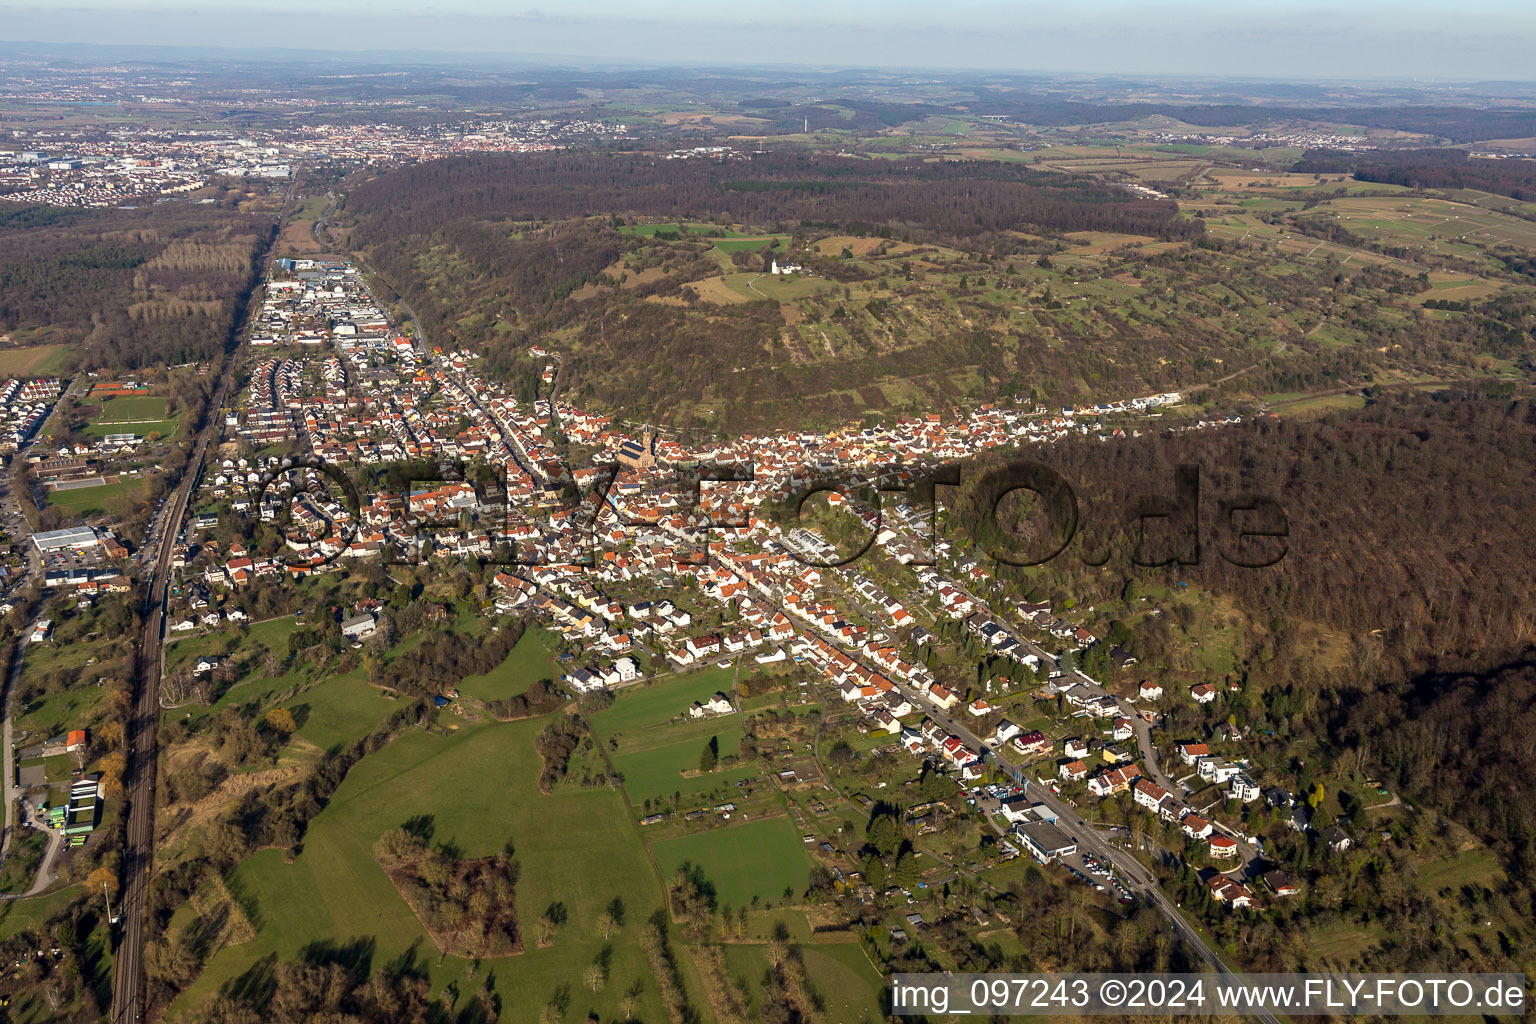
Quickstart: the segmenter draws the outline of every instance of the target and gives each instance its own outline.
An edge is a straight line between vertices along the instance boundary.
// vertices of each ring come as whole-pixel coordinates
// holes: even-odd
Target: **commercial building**
[[[43,553],[72,549],[81,550],[93,547],[100,543],[100,536],[94,528],[87,526],[77,526],[58,530],[49,531],[33,534],[32,539],[38,550]]]
[[[1026,822],[1016,827],[1015,831],[1033,856],[1041,863],[1046,863],[1055,858],[1069,856],[1077,851],[1078,844],[1053,824],[1045,821]]]

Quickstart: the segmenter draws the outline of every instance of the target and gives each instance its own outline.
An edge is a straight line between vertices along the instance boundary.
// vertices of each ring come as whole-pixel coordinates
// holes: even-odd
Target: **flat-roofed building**
[[[1041,863],[1046,863],[1053,859],[1068,856],[1076,852],[1079,845],[1053,824],[1045,821],[1031,821],[1019,825],[1015,830],[1031,854]]]
[[[94,528],[84,525],[33,534],[32,539],[38,550],[44,552],[72,549],[83,549],[93,547],[100,543],[100,536]]]

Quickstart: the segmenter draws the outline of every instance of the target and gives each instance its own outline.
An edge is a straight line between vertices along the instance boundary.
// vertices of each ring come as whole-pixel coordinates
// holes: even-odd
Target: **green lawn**
[[[316,221],[323,214],[329,203],[328,197],[321,195],[304,198],[294,214],[294,219],[300,221]]]
[[[803,299],[836,289],[835,285],[827,281],[799,274],[787,277],[747,272],[726,275],[724,279],[726,285],[738,293],[750,299],[760,300],[766,298],[782,302]]]
[[[161,720],[168,722],[174,719],[185,719],[191,724],[208,715],[217,713],[227,706],[253,704],[260,708],[274,701],[278,696],[302,686],[306,683],[306,675],[302,668],[290,672],[280,677],[268,678],[259,667],[224,692],[212,705],[193,704],[182,707],[164,709]]]
[[[739,824],[733,824],[703,832],[652,843],[651,850],[663,872],[672,875],[687,861],[699,867],[716,888],[719,902],[737,907],[750,903],[754,896],[780,900],[787,885],[797,894],[803,891],[809,875],[810,861],[801,836],[787,817],[775,817]]]
[[[297,661],[280,677],[267,677],[263,658],[255,660],[245,675],[209,706],[195,705],[165,711],[164,719],[182,718],[191,722],[230,706],[279,704],[293,710],[300,724],[298,735],[321,750],[353,742],[373,732],[381,722],[402,705],[369,682],[362,667],[345,673],[318,676],[312,667]],[[247,650],[257,644],[286,653],[286,635],[295,627],[291,616],[252,625],[240,645]],[[169,670],[210,648],[214,635],[188,638],[172,644],[167,648],[167,665]],[[398,643],[384,656],[389,660],[423,641],[425,633],[415,633]]]
[[[1496,856],[1483,846],[1457,853],[1454,857],[1437,860],[1420,866],[1413,876],[1413,880],[1421,890],[1432,894],[1445,886],[1457,890],[1466,885],[1495,888],[1500,884],[1499,877],[1504,871]]]
[[[209,634],[194,634],[172,639],[167,643],[165,657],[166,669],[169,673],[184,663],[213,650],[221,638],[231,641],[231,650],[248,651],[261,647],[271,650],[286,651],[286,639],[294,629],[295,619],[291,615],[243,626],[225,623]],[[253,661],[253,668],[259,672],[261,658]],[[199,613],[190,613],[184,617],[196,618]]]
[[[708,698],[718,691],[730,695],[735,673],[733,668],[712,667],[681,675],[661,677],[653,682],[645,682],[621,689],[612,707],[593,716],[594,726],[605,736],[635,732],[660,726],[686,715],[691,704]],[[747,666],[743,666],[743,677],[748,673]]]
[[[300,721],[299,735],[323,751],[338,745],[350,744],[374,731],[390,714],[401,707],[401,701],[383,695],[383,691],[368,682],[362,670],[358,669],[345,674],[328,676],[282,704],[293,710]]]
[[[73,351],[73,347],[69,345],[41,345],[0,350],[0,375],[19,377],[52,376],[62,372],[64,364]]]
[[[94,516],[122,510],[132,489],[136,489],[136,485],[127,481],[120,481],[89,487],[47,491],[46,504],[70,509],[81,516]]]
[[[645,800],[660,801],[679,793],[686,797],[707,792],[723,786],[729,788],[737,781],[760,774],[760,768],[755,762],[719,769],[709,773],[683,777],[682,771],[697,772],[701,753],[712,736],[718,740],[720,756],[738,753],[741,734],[741,724],[723,719],[698,724],[690,736],[672,742],[626,752],[623,745],[613,757],[615,767],[624,777],[624,788],[633,804],[642,805]]]
[[[47,921],[62,910],[67,903],[78,895],[78,885],[73,885],[31,898],[9,901],[0,901],[0,939],[8,938],[25,928],[44,925]]]
[[[1354,958],[1388,937],[1387,929],[1379,926],[1363,928],[1354,921],[1318,930],[1308,935],[1307,944],[1312,953],[1321,959],[1324,964],[1344,967]]]
[[[29,742],[50,737],[71,728],[89,727],[94,724],[99,709],[105,700],[107,689],[87,683],[47,695],[24,708],[18,708],[15,728],[18,736],[29,736]]]
[[[378,945],[372,962],[378,967],[416,946],[437,992],[451,979],[463,984],[466,961],[451,957],[442,962],[417,920],[371,857],[375,838],[415,815],[434,815],[436,840],[455,842],[467,857],[491,855],[511,839],[522,869],[515,902],[525,929],[525,953],[487,962],[503,999],[502,1021],[533,1022],[557,985],[569,985],[574,1000],[566,1019],[579,1020],[596,1009],[604,1020],[621,1018],[617,1005],[625,988],[637,977],[647,980],[637,1016],[650,1022],[666,1019],[636,937],[643,920],[663,903],[660,885],[619,794],[611,789],[562,788],[546,797],[534,787],[541,765],[532,743],[545,720],[475,726],[448,737],[413,730],[357,765],[312,824],[297,859],[288,865],[278,851],[260,851],[233,871],[232,880],[254,910],[259,935],[252,942],[218,952],[205,974],[174,1007],[173,1018],[193,1020],[192,1008],[270,952],[289,959],[314,939],[372,937]],[[626,903],[626,928],[615,937],[611,982],[595,996],[582,983],[582,972],[603,945],[594,927],[604,907],[616,896]],[[532,923],[557,899],[567,906],[569,918],[548,948],[538,949]]]
[[[179,430],[179,418],[153,419],[129,423],[110,423],[99,421],[88,424],[81,428],[81,432],[91,437],[102,438],[109,434],[133,434],[142,439],[147,437],[152,433],[165,437],[173,436]]]
[[[643,236],[652,236],[662,232],[675,232],[682,235],[699,237],[714,232],[713,237],[732,239],[762,237],[757,234],[723,229],[718,225],[694,222],[683,223],[672,222],[666,223],[631,224],[622,226],[618,229],[620,233]]]
[[[703,232],[709,225],[681,225],[677,222],[667,223],[635,224],[620,226],[619,233],[650,237],[663,232],[673,232],[682,234]]]
[[[168,403],[163,397],[116,397],[106,400],[102,406],[100,414],[96,417],[97,421],[106,423],[166,419],[168,412]]]
[[[368,683],[361,669],[346,673],[315,677],[307,666],[299,664],[280,677],[267,677],[259,662],[253,670],[223,693],[212,705],[193,704],[164,710],[163,721],[184,720],[190,725],[229,706],[253,706],[258,716],[268,705],[277,704],[293,710],[300,725],[298,735],[321,750],[351,743],[373,732],[382,721],[402,705]]]
[[[771,245],[775,252],[782,253],[786,251],[790,239],[789,235],[762,235],[764,236],[733,238],[723,238],[716,241],[715,248],[724,252],[747,251],[759,251],[765,246]]]
[[[624,787],[632,804],[643,807],[645,800],[663,801],[679,793],[687,806],[691,797],[722,788],[721,800],[727,800],[734,783],[761,773],[755,762],[726,767],[707,774],[684,777],[683,772],[697,773],[701,753],[712,736],[717,740],[719,758],[738,754],[743,727],[742,715],[734,714],[697,720],[686,717],[689,706],[718,692],[731,693],[735,669],[711,667],[689,674],[663,677],[652,683],[620,689],[613,707],[592,716],[595,731],[605,740],[617,740],[612,756],[615,768],[624,776]]]

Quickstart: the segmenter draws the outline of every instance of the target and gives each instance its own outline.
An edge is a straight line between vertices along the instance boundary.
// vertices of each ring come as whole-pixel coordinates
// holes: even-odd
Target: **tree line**
[[[1324,150],[1309,150],[1291,167],[1292,171],[1302,173],[1350,173],[1362,181],[1396,185],[1409,188],[1472,189],[1503,195],[1522,201],[1536,198],[1536,165],[1525,159],[1473,159],[1462,149],[1415,149],[1411,150],[1381,150],[1353,153]]]

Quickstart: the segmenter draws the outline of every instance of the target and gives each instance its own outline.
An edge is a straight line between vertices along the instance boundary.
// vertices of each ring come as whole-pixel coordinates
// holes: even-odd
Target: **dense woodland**
[[[1536,665],[1529,651],[1514,660],[1495,659],[1487,669],[1423,673],[1412,678],[1407,685],[1365,695],[1340,717],[1339,738],[1345,745],[1370,750],[1396,786],[1490,840],[1509,865],[1512,876],[1529,882],[1536,874],[1536,753],[1530,723],[1536,712]]]
[[[480,972],[465,989],[464,1005],[456,1007],[430,997],[429,957],[422,950],[395,961],[377,965],[373,964],[374,940],[360,938],[351,942],[315,944],[305,949],[299,962],[280,962],[268,957],[230,985],[228,990],[198,1012],[204,1024],[308,1024],[314,1020],[341,1024],[393,1024],[400,1021],[438,1021],[456,1024],[493,1024],[499,1019],[500,999],[492,989],[493,973]]]
[[[507,956],[523,951],[516,918],[514,890],[519,872],[510,843],[494,858],[467,859],[459,856],[451,840],[433,845],[433,822],[428,818],[412,820],[382,835],[375,845],[375,857],[443,952],[469,958]]]
[[[345,209],[370,239],[427,234],[450,222],[467,218],[497,218],[509,221],[557,220],[630,211],[663,219],[703,219],[721,215],[738,222],[789,227],[801,223],[884,228],[916,238],[969,238],[991,232],[1037,228],[1066,231],[1111,230],[1182,239],[1199,235],[1200,226],[1180,219],[1172,201],[1141,198],[1098,182],[1047,174],[1016,164],[993,162],[925,162],[919,159],[879,161],[782,153],[761,154],[744,161],[657,160],[639,156],[588,151],[552,154],[492,155],[434,161],[375,178],[351,192]]]
[[[1503,195],[1522,201],[1536,199],[1536,165],[1529,160],[1470,158],[1466,150],[1452,149],[1389,150],[1349,153],[1320,150],[1309,151],[1291,167],[1292,171],[1304,173],[1351,173],[1361,181],[1390,184],[1413,188],[1453,189],[1468,188]]]
[[[428,634],[420,644],[388,661],[371,657],[364,663],[374,685],[417,697],[434,695],[454,686],[465,677],[489,672],[503,662],[524,633],[526,622],[519,619],[497,632],[482,643],[468,644],[451,633],[439,631]]]
[[[0,218],[0,334],[19,344],[69,344],[73,362],[84,368],[128,369],[205,360],[223,353],[276,222],[269,217],[239,214],[212,206],[167,204],[132,210],[62,211],[21,207]]]

